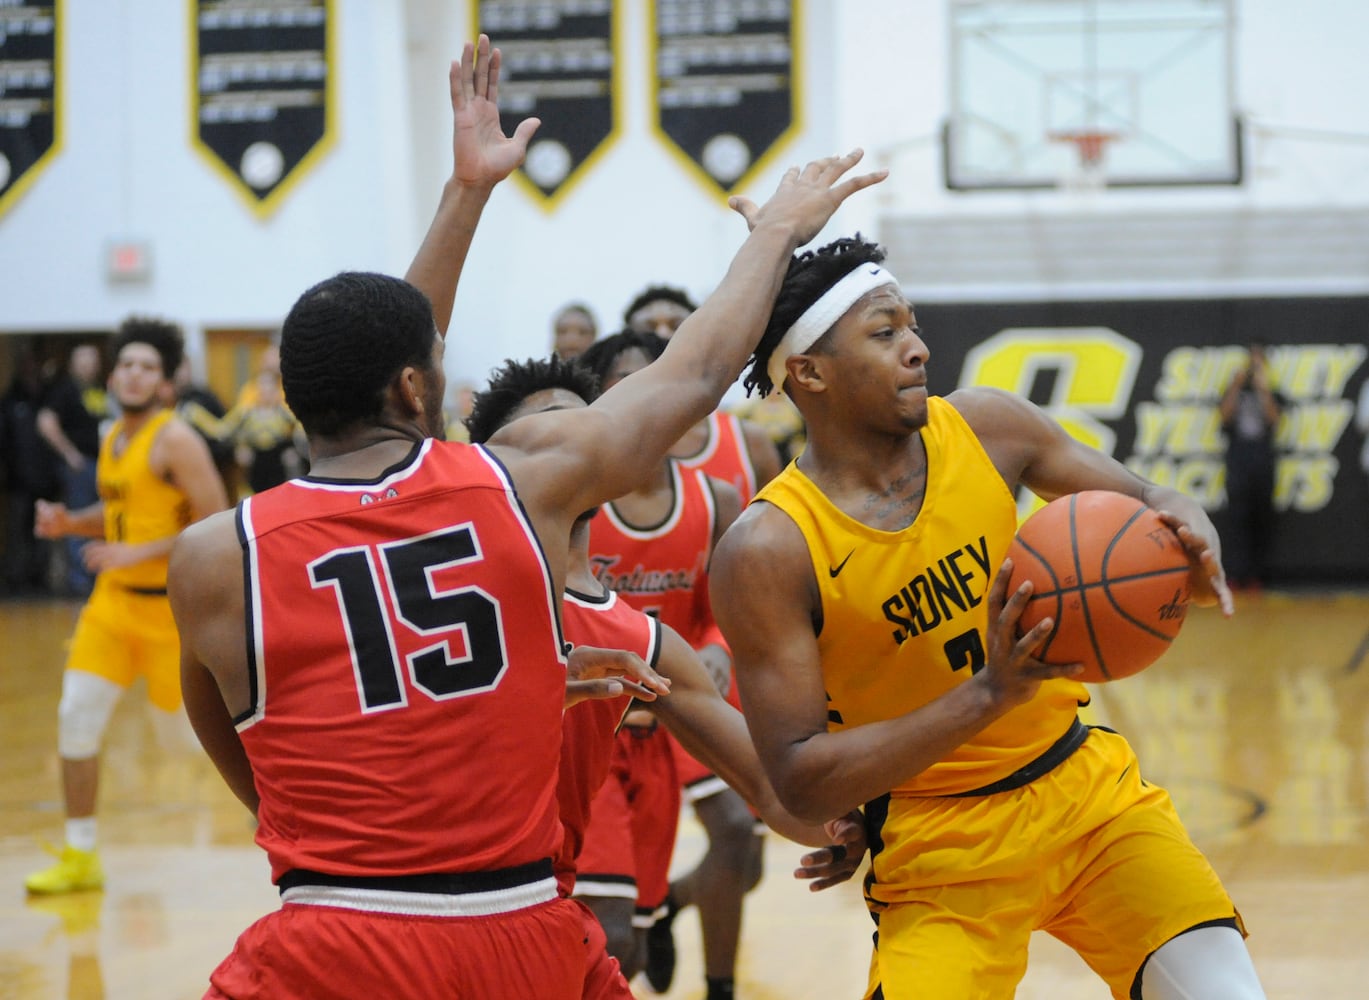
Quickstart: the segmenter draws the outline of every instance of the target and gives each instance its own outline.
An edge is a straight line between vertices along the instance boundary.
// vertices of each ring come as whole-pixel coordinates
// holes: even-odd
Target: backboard
[[[950,0],[950,113],[943,132],[946,187],[957,190],[1058,187],[1084,182],[1088,186],[1239,184],[1242,177],[1241,138],[1233,105],[1232,0]]]

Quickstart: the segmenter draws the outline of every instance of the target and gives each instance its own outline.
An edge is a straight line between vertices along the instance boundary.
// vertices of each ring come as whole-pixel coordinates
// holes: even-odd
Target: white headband
[[[781,339],[770,356],[767,373],[775,389],[782,392],[786,374],[786,362],[790,356],[804,353],[843,316],[852,305],[871,290],[889,284],[898,284],[894,276],[873,262],[859,266],[846,275],[829,289],[793,323]]]

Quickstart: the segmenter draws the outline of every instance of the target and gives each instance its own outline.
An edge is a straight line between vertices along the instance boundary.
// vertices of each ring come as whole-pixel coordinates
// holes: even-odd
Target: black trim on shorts
[[[1165,944],[1191,931],[1211,927],[1228,927],[1240,933],[1240,928],[1235,917],[1229,918],[1220,918],[1196,924],[1173,936]],[[1141,989],[1143,974],[1150,959],[1159,949],[1148,954],[1139,967],[1129,991],[1129,997],[1133,1000],[1143,1000]]]
[[[159,596],[163,597],[168,596],[168,591],[166,587],[137,587],[125,586],[121,588],[129,593],[141,596]]]
[[[298,886],[316,886],[455,895],[511,889],[555,877],[552,862],[548,857],[534,862],[499,870],[459,873],[432,873],[386,876],[344,876],[294,868],[284,873],[277,883],[281,893]]]
[[[871,901],[871,891],[875,883],[874,862],[876,857],[885,847],[881,831],[887,820],[892,793],[885,794],[867,802],[863,811],[868,850],[871,862],[863,881],[863,894],[867,903],[867,911],[878,929],[879,923],[879,913],[868,905]],[[878,948],[878,934],[876,930],[875,947]]]
[[[1038,757],[1006,777],[990,784],[973,790],[953,794],[946,797],[979,797],[1019,788],[1050,772],[1076,751],[1086,740],[1091,727],[1086,726],[1076,717],[1068,731]]]

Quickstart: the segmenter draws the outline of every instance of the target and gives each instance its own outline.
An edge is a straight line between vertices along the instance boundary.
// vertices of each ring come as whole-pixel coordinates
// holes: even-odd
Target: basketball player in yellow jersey
[[[77,511],[40,501],[36,516],[38,534],[49,539],[75,534],[96,538],[81,551],[87,567],[97,573],[94,589],[81,613],[68,652],[59,711],[58,747],[61,758],[66,818],[65,843],[54,865],[30,875],[25,882],[29,893],[61,893],[102,887],[104,877],[97,849],[96,808],[100,743],[117,700],[139,675],[145,676],[159,736],[169,741],[184,725],[179,677],[179,643],[165,588],[171,542],[186,525],[228,506],[224,489],[202,437],[160,402],[184,352],[179,328],[156,320],[130,319],[121,326],[111,345],[115,363],[108,383],[122,413],[102,442],[97,464],[98,503]],[[184,747],[195,745],[185,725]]]
[[[1193,562],[1194,600],[1232,610],[1213,526],[1196,502],[1138,478],[1108,456],[1078,443],[1040,409],[1012,394],[976,387],[929,399],[925,383],[928,351],[895,278],[879,266],[884,251],[856,237],[794,258],[746,379],[747,388],[787,393],[807,420],[809,445],[801,457],[765,488],[722,540],[712,563],[712,605],[733,652],[748,723],[771,782],[788,810],[809,820],[865,805],[873,861],[865,892],[878,928],[867,996],[896,1000],[1008,1000],[1026,969],[1029,936],[1043,928],[1074,948],[1121,1000],[1253,1000],[1264,995],[1245,946],[1240,918],[1209,863],[1193,845],[1164,791],[1146,781],[1124,737],[1079,723],[1075,710],[1089,698],[1074,665],[1049,665],[1036,658],[1051,623],[1046,620],[1018,639],[1016,628],[1031,585],[1008,594],[1008,548],[1016,527],[1014,491],[1023,484],[1045,499],[1085,489],[1111,489],[1145,500],[1176,530]]]

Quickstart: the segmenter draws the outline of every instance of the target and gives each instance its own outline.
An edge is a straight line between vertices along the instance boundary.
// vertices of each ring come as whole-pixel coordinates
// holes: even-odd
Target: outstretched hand
[[[627,693],[634,695],[639,701],[648,702],[669,693],[670,680],[661,676],[638,655],[628,651],[585,646],[577,646],[569,654],[567,665],[567,683],[564,708],[569,708],[581,701],[599,698],[612,698]]]
[[[541,122],[536,118],[528,118],[519,123],[511,137],[504,135],[497,106],[499,79],[502,59],[500,49],[491,47],[488,36],[481,34],[477,43],[466,43],[460,60],[452,63],[449,78],[454,125],[453,151],[454,159],[453,177],[458,183],[475,188],[492,189],[523,162],[528,144]]]
[[[784,175],[775,194],[760,207],[746,197],[734,196],[728,200],[729,206],[743,216],[751,230],[771,221],[790,224],[794,227],[800,247],[814,238],[839,207],[851,194],[884,180],[888,174],[887,168],[841,180],[842,176],[863,158],[863,150],[856,149],[846,155],[829,157],[810,162],[804,168],[791,167]]]

